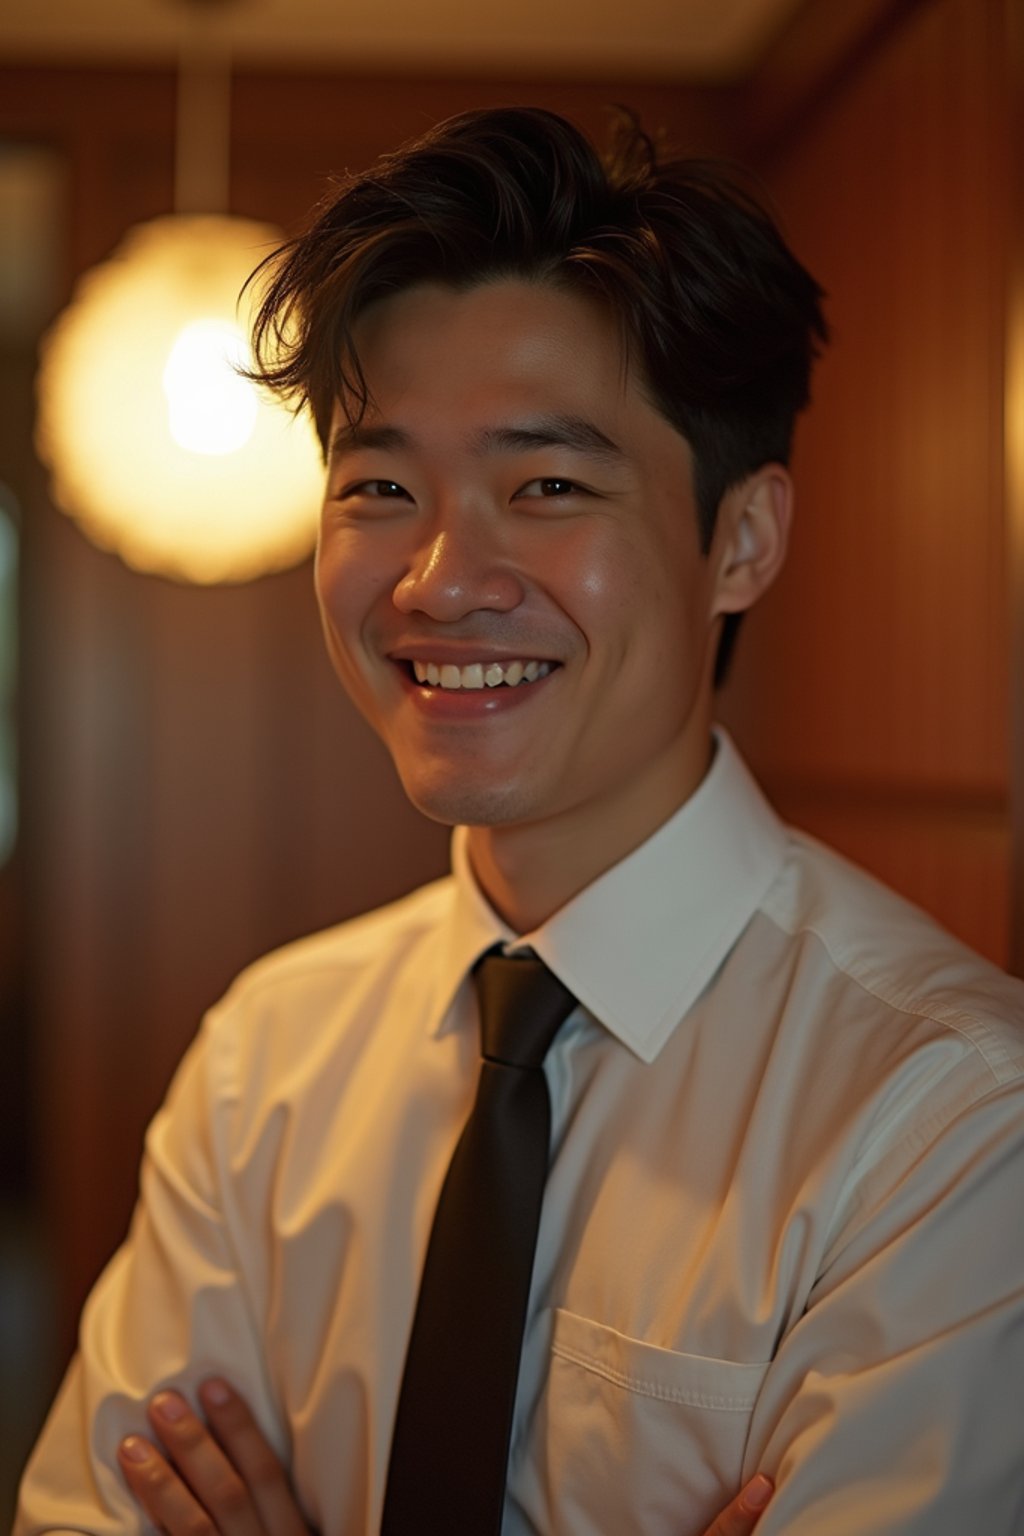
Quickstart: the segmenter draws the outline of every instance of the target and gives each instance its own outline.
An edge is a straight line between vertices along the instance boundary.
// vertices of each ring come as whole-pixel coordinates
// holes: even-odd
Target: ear
[[[741,612],[751,607],[776,578],[784,563],[787,550],[793,503],[792,480],[784,465],[769,463],[726,492],[721,504],[712,547],[712,559],[718,570],[712,610],[713,615]]]

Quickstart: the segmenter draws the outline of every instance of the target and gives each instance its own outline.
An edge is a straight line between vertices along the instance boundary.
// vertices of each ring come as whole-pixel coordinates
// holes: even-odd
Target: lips
[[[517,687],[535,682],[550,673],[552,666],[547,661],[528,660],[476,661],[463,665],[415,659],[410,664],[416,683],[429,687],[454,691],[491,689],[501,687]]]

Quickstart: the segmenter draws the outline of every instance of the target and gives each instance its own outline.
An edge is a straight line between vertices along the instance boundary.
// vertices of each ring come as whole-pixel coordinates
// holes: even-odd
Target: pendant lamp
[[[249,303],[239,293],[257,263],[283,240],[274,226],[226,215],[230,71],[208,43],[183,52],[179,70],[175,212],[131,228],[108,260],[85,274],[41,345],[36,445],[50,472],[53,497],[90,539],[138,570],[196,583],[237,582],[294,564],[309,554],[314,544],[323,468],[313,428],[305,417],[295,417],[238,374],[237,365],[248,360]]]

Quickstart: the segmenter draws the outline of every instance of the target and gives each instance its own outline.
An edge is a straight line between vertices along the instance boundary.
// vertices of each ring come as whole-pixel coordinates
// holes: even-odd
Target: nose
[[[479,610],[510,612],[523,600],[524,592],[521,580],[505,555],[495,548],[486,533],[448,526],[437,531],[413,554],[393,593],[394,605],[404,614],[419,612],[438,622],[451,623]]]

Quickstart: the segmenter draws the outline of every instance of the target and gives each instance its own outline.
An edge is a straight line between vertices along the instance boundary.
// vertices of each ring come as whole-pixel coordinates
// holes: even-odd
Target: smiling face
[[[355,430],[337,413],[317,563],[317,586],[330,656],[347,691],[389,748],[409,798],[432,819],[496,830],[535,828],[588,841],[598,871],[664,821],[695,787],[707,767],[715,614],[723,608],[716,553],[700,554],[689,445],[652,406],[625,365],[615,322],[594,302],[550,285],[504,280],[460,291],[426,283],[377,303],[362,318],[355,336],[370,392],[370,407]]]

